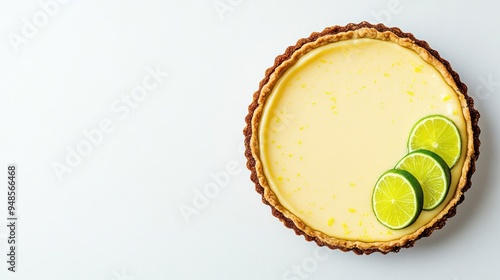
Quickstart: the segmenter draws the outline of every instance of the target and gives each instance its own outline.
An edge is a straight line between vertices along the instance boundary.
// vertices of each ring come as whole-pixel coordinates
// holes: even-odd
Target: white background
[[[348,1],[259,0],[83,1],[2,1],[0,5],[0,182],[0,279],[146,280],[153,279],[498,279],[500,273],[499,176],[500,56],[498,1],[418,1],[414,0]],[[473,184],[457,214],[445,227],[397,254],[361,256],[317,247],[283,226],[262,203],[250,180],[242,150],[244,119],[253,94],[274,58],[299,39],[331,25],[342,25],[363,20],[396,26],[428,42],[446,58],[468,86],[481,113],[481,154],[473,180]],[[12,163],[18,166],[18,229],[17,274],[6,270],[7,165]],[[151,74],[152,69],[159,74],[139,101],[125,102]],[[211,188],[210,198],[201,199],[198,192],[217,183],[215,177],[228,182],[224,188]],[[69,155],[79,147],[86,154],[79,159]],[[183,217],[179,207],[192,207],[191,215]],[[98,138],[101,121],[111,127]],[[91,147],[83,131],[95,134]]]

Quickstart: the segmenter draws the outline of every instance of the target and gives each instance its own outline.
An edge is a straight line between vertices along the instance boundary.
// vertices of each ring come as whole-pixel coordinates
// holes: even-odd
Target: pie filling
[[[454,88],[448,84],[438,70],[419,56],[416,52],[392,42],[375,39],[362,38],[336,42],[319,47],[305,54],[281,76],[273,88],[264,106],[258,132],[259,156],[268,185],[275,194],[281,205],[311,228],[333,237],[368,242],[393,240],[414,232],[422,226],[430,222],[447,204],[455,193],[465,158],[467,141],[466,126],[459,97]],[[407,153],[407,140],[413,125],[422,118],[434,114],[439,114],[450,118],[459,129],[462,139],[462,156],[451,171],[452,179],[450,189],[444,202],[433,211],[423,211],[415,223],[401,230],[391,230],[379,223],[372,211],[371,197],[374,186],[381,174],[390,169]]]

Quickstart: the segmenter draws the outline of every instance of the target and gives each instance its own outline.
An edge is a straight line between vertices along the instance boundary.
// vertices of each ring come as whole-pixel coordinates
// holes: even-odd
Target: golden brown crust
[[[467,95],[467,86],[461,82],[458,74],[453,71],[449,62],[444,59],[424,41],[416,39],[412,34],[403,32],[397,28],[390,28],[381,24],[373,25],[367,22],[330,27],[318,33],[313,33],[307,38],[300,39],[294,46],[288,47],[284,53],[276,58],[273,66],[266,70],[264,79],[260,82],[259,89],[253,96],[253,101],[249,107],[249,112],[246,118],[246,126],[243,131],[245,136],[245,155],[247,159],[247,167],[251,172],[251,180],[255,183],[256,191],[261,194],[263,203],[271,207],[273,215],[280,219],[286,226],[294,230],[297,235],[303,235],[307,241],[314,241],[320,246],[326,246],[332,249],[339,249],[343,251],[352,251],[357,254],[370,254],[374,252],[380,252],[384,254],[391,252],[397,252],[402,248],[412,247],[418,239],[429,236],[433,231],[442,228],[448,219],[456,215],[456,208],[464,199],[464,194],[471,186],[471,177],[475,170],[475,163],[479,155],[479,139],[480,129],[478,125],[479,113],[474,107],[473,99]],[[415,51],[425,60],[436,67],[441,73],[446,81],[456,90],[462,104],[463,113],[467,126],[468,141],[466,158],[459,183],[454,196],[445,208],[431,221],[413,233],[396,240],[381,242],[366,242],[346,240],[332,237],[308,227],[298,218],[282,206],[268,185],[259,160],[259,148],[256,133],[263,107],[274,85],[283,72],[296,62],[302,55],[317,47],[333,42],[354,38],[375,38],[381,40],[391,41]]]

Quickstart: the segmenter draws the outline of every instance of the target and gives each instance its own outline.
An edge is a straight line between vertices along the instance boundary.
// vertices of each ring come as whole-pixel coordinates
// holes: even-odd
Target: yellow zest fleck
[[[414,70],[414,72],[419,73],[423,70],[419,67],[415,67]]]
[[[280,175],[277,179],[279,180],[277,181],[283,181],[283,177],[281,176]]]
[[[351,213],[356,213],[356,209],[352,208],[350,208],[347,210]]]
[[[296,176],[299,177],[302,175],[299,173],[298,172]]]
[[[302,83],[301,88],[305,88],[307,85],[308,84],[303,84]]]
[[[414,96],[415,95],[414,92],[410,91],[407,91],[406,93],[411,96]]]
[[[386,77],[390,77],[390,74],[386,73],[384,73],[385,78]]]
[[[347,225],[348,224],[343,223],[342,226],[344,230],[344,235],[348,235],[352,232],[351,231]]]
[[[360,239],[370,241],[374,240],[373,239],[370,235],[366,234],[362,234],[364,235],[360,235]]]
[[[452,98],[448,95],[445,95],[442,99],[443,101],[447,101],[451,99]]]
[[[292,156],[293,158],[293,154],[292,154],[287,155],[291,158]]]
[[[352,187],[356,186],[355,185],[355,183],[351,182],[350,185]]]
[[[332,226],[334,222],[334,221],[333,217],[330,217],[328,221],[328,226]]]
[[[303,143],[300,139],[298,142],[299,146],[300,145]]]

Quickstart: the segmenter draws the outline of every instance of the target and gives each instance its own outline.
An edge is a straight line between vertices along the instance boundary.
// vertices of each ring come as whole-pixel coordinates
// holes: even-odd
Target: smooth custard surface
[[[395,43],[373,39],[353,39],[325,45],[313,50],[302,57],[284,73],[274,87],[265,105],[259,129],[260,158],[268,184],[282,205],[310,227],[333,237],[369,242],[392,240],[413,232],[427,223],[441,211],[454,194],[465,158],[466,126],[457,93],[434,67],[426,62],[416,53]],[[452,119],[459,129],[462,137],[462,157],[452,169],[452,182],[447,198],[440,206],[431,211],[423,211],[416,222],[407,228],[399,230],[390,230],[378,222],[371,208],[371,195],[377,179],[407,154],[407,140],[412,127],[418,120],[432,114],[440,114]]]

